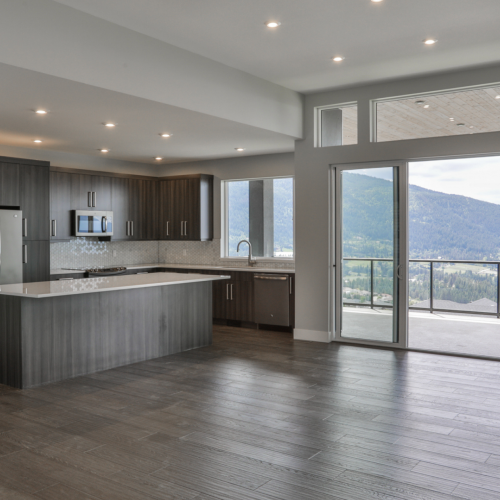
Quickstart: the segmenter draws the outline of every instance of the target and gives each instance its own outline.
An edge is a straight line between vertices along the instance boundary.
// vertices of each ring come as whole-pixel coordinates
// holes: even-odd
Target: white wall
[[[0,144],[0,156],[45,161],[51,162],[51,166],[69,168],[117,173],[150,176],[158,176],[158,166],[117,160],[101,157],[64,152],[55,151],[39,148],[24,148]]]
[[[500,153],[500,132],[494,133],[379,143],[370,143],[370,100],[387,97],[466,87],[476,85],[500,82],[500,66],[451,73],[315,94],[306,96],[304,112],[304,139],[296,141],[295,164],[296,217],[295,221],[296,257],[296,325],[295,338],[327,342],[331,340],[331,325],[329,319],[329,166],[336,164],[422,158]],[[321,148],[314,148],[314,107],[353,101],[358,101],[358,145]]]

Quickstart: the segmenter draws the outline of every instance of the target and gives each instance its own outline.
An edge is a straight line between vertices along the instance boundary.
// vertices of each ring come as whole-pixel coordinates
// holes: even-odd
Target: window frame
[[[272,262],[295,263],[295,175],[284,175],[282,176],[259,177],[253,178],[240,178],[226,179],[222,180],[221,197],[221,231],[220,260],[227,261],[245,261],[249,259],[247,255],[241,257],[229,256],[229,215],[228,210],[229,206],[228,199],[229,193],[228,189],[231,182],[257,181],[262,180],[289,179],[293,179],[293,191],[292,195],[293,203],[293,257],[253,257],[259,262]]]
[[[322,111],[330,109],[356,107],[358,108],[358,114],[359,112],[359,101],[351,101],[337,104],[332,104],[315,107],[314,110],[315,115],[314,122],[314,147],[317,148],[329,147],[350,146],[359,145],[359,120],[358,118],[356,126],[357,128],[357,144],[344,144],[337,146],[322,146]]]
[[[444,89],[432,91],[414,93],[378,98],[370,100],[370,142],[375,143],[394,143],[403,141],[414,140],[440,139],[450,137],[461,137],[459,136],[451,136],[447,135],[443,136],[418,137],[407,139],[403,139],[378,142],[378,125],[377,106],[379,103],[383,103],[409,99],[417,99],[423,97],[447,95],[447,94],[471,91],[476,90],[483,90],[500,86],[500,82],[492,82],[492,83]],[[484,133],[497,133],[495,132],[479,132],[474,135],[480,135]]]

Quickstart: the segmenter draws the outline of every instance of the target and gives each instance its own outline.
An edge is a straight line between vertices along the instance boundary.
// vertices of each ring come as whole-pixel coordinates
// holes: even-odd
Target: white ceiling
[[[295,141],[292,137],[185,109],[100,88],[0,63],[0,144],[19,147],[43,149],[98,156],[103,156],[99,149],[108,148],[107,158],[153,164],[201,159],[232,157],[238,155],[234,147],[242,147],[246,149],[243,155],[279,153],[293,151]],[[46,115],[36,115],[35,109],[45,109],[50,112]],[[172,133],[172,137],[168,139],[161,138],[160,133]],[[116,128],[108,128],[103,125],[107,122],[116,123]],[[39,145],[34,145],[35,138],[44,141]],[[157,156],[164,158],[161,163],[153,159]]]
[[[60,3],[214,60],[300,92],[313,92],[318,90],[498,62],[500,51],[500,38],[498,31],[500,0],[383,0],[380,4],[367,0],[75,0],[55,0]],[[278,29],[270,30],[263,25],[267,20],[279,20],[282,24]],[[440,41],[433,47],[423,46],[422,39],[433,36]],[[330,58],[338,53],[346,57],[342,64],[333,64]]]

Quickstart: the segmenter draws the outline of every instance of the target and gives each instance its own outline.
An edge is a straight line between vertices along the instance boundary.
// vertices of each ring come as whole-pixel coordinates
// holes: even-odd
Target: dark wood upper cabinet
[[[51,241],[68,241],[71,236],[71,213],[72,207],[71,203],[72,183],[72,174],[55,171],[50,171],[50,229]]]
[[[132,240],[157,240],[158,236],[157,181],[137,179],[129,179],[129,220],[131,224],[130,229]]]
[[[160,239],[175,240],[208,241],[213,239],[213,176],[201,174],[181,177],[164,178],[160,180],[159,197],[159,213]]]
[[[174,198],[174,193],[175,181],[167,180],[160,180],[158,187],[158,200],[159,204],[158,217],[158,236],[160,240],[173,240],[180,239],[180,225],[174,225],[174,213],[175,209]]]
[[[127,240],[131,238],[129,234],[130,209],[129,194],[129,179],[123,178],[115,177],[111,179],[112,206],[113,214],[113,240]]]
[[[92,210],[92,176],[81,174],[71,174],[70,178],[71,182],[71,210]]]
[[[91,180],[92,204],[91,210],[102,211],[112,211],[112,178],[108,176],[92,176]]]
[[[0,207],[20,207],[19,179],[20,173],[19,168],[19,164],[4,162],[0,162]]]
[[[20,206],[23,213],[23,240],[28,241],[38,241],[49,240],[50,236],[50,210],[49,167],[20,164]]]

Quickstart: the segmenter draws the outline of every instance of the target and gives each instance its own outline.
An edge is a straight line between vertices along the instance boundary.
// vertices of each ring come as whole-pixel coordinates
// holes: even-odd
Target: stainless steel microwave
[[[74,211],[73,230],[73,235],[78,237],[85,236],[96,236],[100,237],[113,235],[113,211],[91,211],[77,210]]]

